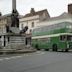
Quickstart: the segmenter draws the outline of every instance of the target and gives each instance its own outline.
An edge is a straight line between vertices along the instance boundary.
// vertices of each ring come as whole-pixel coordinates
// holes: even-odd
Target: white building
[[[43,21],[50,18],[50,16],[47,10],[47,9],[39,11],[36,12],[33,7],[32,9],[31,7],[31,9],[30,13],[27,14],[19,19],[20,22],[19,27],[20,31],[21,30],[26,26],[28,26],[29,29],[28,29],[27,33],[30,33],[33,28],[38,26],[39,23],[37,22]]]
[[[56,17],[52,17],[44,21],[42,21],[38,22],[37,27],[41,27],[42,26],[55,24],[63,22],[71,22],[72,24],[72,4],[68,4],[68,12],[67,13],[65,12],[61,14],[61,15]]]
[[[7,14],[7,15],[0,16],[0,35],[7,33],[6,32],[6,25],[9,25],[10,27],[11,23],[11,14]]]
[[[72,24],[72,14],[70,14],[65,12],[63,13],[59,16],[55,17],[53,17],[44,21],[38,22],[37,27],[41,27],[42,26],[55,24],[63,22],[71,22]]]

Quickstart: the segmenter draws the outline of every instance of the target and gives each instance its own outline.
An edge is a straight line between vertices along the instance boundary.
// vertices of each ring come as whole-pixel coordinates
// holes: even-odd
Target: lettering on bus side
[[[50,38],[40,38],[42,39],[38,39],[38,41],[46,42],[50,42]]]

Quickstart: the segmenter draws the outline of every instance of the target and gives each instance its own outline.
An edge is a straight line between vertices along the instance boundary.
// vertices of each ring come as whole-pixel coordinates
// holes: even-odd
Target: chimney
[[[72,14],[72,4],[69,4],[68,7],[68,13]]]
[[[12,11],[16,11],[16,0],[12,0]]]
[[[30,13],[33,14],[35,13],[34,7],[33,9],[32,7]]]
[[[2,13],[0,11],[0,16],[2,16]]]

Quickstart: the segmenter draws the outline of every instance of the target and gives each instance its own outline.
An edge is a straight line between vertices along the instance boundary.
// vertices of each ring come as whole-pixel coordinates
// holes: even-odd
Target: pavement
[[[8,49],[0,50],[0,56],[12,54],[16,54],[29,53],[36,52],[36,49],[30,48],[26,49],[24,49],[18,50]]]
[[[65,53],[61,52],[50,52],[42,51],[38,51],[33,53],[28,54],[24,54],[15,56],[5,57],[0,57],[0,72],[72,72],[72,53],[70,52],[71,53],[67,53],[63,52]]]

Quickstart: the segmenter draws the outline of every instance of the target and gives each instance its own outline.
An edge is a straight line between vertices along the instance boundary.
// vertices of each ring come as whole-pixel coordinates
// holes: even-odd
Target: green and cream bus
[[[71,49],[72,49],[72,23],[68,22],[61,22],[61,23],[50,25],[36,28],[33,29],[32,34],[32,46],[37,49],[39,50],[42,49],[48,50],[51,49],[54,51],[62,50],[63,51],[67,51]]]

